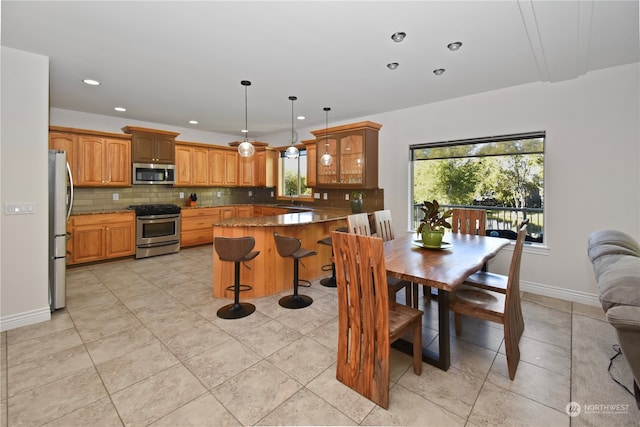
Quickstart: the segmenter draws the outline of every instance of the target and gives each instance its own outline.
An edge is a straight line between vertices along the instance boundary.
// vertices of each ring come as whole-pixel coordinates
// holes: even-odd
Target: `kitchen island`
[[[232,218],[213,224],[213,237],[235,237],[252,236],[255,240],[255,250],[261,252],[258,256],[241,267],[240,280],[241,284],[251,285],[252,289],[241,293],[240,300],[277,294],[284,291],[293,294],[293,259],[279,256],[275,245],[274,232],[284,236],[296,237],[301,240],[302,247],[318,251],[318,255],[305,258],[300,262],[300,278],[312,281],[327,276],[330,272],[322,271],[322,266],[331,264],[331,248],[325,245],[321,245],[316,242],[326,237],[336,228],[346,226],[346,216],[352,213],[348,209],[330,208],[322,208],[304,211],[270,216],[244,218]],[[233,298],[233,291],[226,289],[234,283],[234,263],[221,261],[214,249],[213,260],[213,296],[220,298]],[[299,291],[304,294],[304,287]]]

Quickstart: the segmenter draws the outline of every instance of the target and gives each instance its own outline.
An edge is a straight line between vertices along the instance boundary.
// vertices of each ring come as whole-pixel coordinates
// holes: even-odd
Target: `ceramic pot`
[[[439,231],[423,230],[422,233],[422,240],[424,245],[428,247],[432,247],[437,248],[441,247],[442,240],[443,236],[443,231]]]
[[[354,199],[350,201],[352,213],[361,213],[363,209],[363,199]]]

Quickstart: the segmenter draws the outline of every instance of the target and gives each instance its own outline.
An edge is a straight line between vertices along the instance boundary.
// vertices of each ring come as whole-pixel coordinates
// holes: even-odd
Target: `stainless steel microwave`
[[[133,163],[132,172],[132,184],[175,184],[175,165],[163,164],[155,164]]]

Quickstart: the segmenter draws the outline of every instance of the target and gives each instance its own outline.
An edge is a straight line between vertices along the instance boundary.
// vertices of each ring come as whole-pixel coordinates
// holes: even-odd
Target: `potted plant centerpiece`
[[[363,192],[358,190],[355,190],[351,192],[351,198],[350,202],[352,213],[361,213],[363,208],[363,198],[364,194]]]
[[[452,215],[453,210],[447,210],[441,213],[440,212],[440,207],[437,201],[433,200],[432,202],[424,201],[423,207],[420,209],[425,213],[424,217],[420,220],[420,224],[417,230],[418,235],[422,237],[422,240],[425,247],[436,248],[441,248],[442,240],[445,228],[451,228],[451,224],[447,221]]]

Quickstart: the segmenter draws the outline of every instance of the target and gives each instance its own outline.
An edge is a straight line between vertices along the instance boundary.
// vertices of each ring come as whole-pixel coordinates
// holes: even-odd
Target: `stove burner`
[[[145,205],[132,205],[128,208],[136,212],[136,216],[162,215],[171,214],[179,214],[181,210],[179,206],[172,204],[149,204]]]

